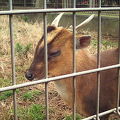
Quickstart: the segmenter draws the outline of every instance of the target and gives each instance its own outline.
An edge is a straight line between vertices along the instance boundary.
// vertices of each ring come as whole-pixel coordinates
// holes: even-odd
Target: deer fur
[[[48,65],[49,77],[60,76],[58,75],[68,74],[73,72],[73,33],[67,29],[61,27],[49,26],[48,25],[47,31],[48,29],[48,34],[47,38],[48,44]],[[76,90],[77,98],[77,113],[79,113],[84,116],[88,116],[96,114],[97,103],[97,73],[90,73],[92,74],[88,74],[76,77],[76,86],[77,92]],[[118,70],[116,69],[109,69],[111,70],[107,70],[100,72],[101,76],[100,97],[100,112],[114,108],[116,106],[117,90],[117,82],[118,74],[117,76]],[[87,47],[90,43],[90,41],[91,37],[89,36],[76,35],[76,39],[78,40],[78,44],[80,45],[79,49],[77,49],[76,54],[76,60],[77,72],[93,69],[97,68],[97,55],[92,55],[88,52]],[[44,43],[43,36],[37,45],[33,61],[29,69],[28,69],[26,73],[26,79],[33,80],[36,78],[39,79],[43,79],[45,76],[45,71],[44,66],[45,68],[44,59]],[[57,81],[54,82],[58,92],[68,105],[72,107],[73,95],[73,78],[69,78]],[[109,50],[102,52],[101,53],[101,67],[103,67],[113,65],[118,63],[118,48],[110,50]],[[30,79],[28,78],[31,74],[32,78]],[[102,120],[104,120],[107,118],[102,118]]]

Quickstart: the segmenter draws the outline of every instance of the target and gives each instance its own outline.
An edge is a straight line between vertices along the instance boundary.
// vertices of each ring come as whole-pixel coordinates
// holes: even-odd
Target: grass
[[[113,48],[117,47],[117,42],[110,41],[103,39],[101,42],[102,50],[107,50],[105,49]],[[91,43],[92,47],[98,48],[97,47],[97,45],[98,41],[96,40],[92,40]]]
[[[20,57],[21,56],[26,56],[24,57],[28,58],[28,53],[30,52],[32,44],[30,43],[26,45],[18,43],[16,43],[15,46],[15,50],[16,54]]]
[[[33,54],[36,45],[41,36],[42,27],[40,26],[42,25],[37,22],[33,23],[29,23],[25,22],[25,20],[18,16],[16,17],[14,17],[13,24],[13,32],[14,30],[13,38],[15,42],[15,48],[16,54],[15,59],[16,65],[16,69],[17,83],[20,83],[18,76],[24,76],[24,72],[26,71],[22,71],[29,67],[30,62],[31,64],[31,59],[33,55],[32,52]],[[10,43],[8,21],[8,16],[1,16],[0,19],[0,54],[0,83],[0,87],[2,87],[6,86],[6,83],[5,84],[4,81],[9,80],[11,80],[11,55],[10,57],[11,52]],[[21,68],[18,66],[22,66],[22,70],[18,69]],[[9,83],[8,85],[10,85],[10,81]],[[38,28],[40,29],[35,29]],[[2,80],[3,82],[1,82]]]
[[[2,92],[0,95],[0,101],[3,100],[4,100],[13,95],[13,91],[5,91],[7,92]]]
[[[67,116],[63,119],[66,120],[73,120],[73,116],[69,115],[71,116]],[[76,120],[79,120],[84,119],[79,115],[77,114],[76,116]]]
[[[28,107],[22,107],[18,109],[18,115],[19,119],[24,120],[45,120],[45,115],[44,110],[45,112],[45,107],[42,105],[38,104],[34,104]]]
[[[17,115],[19,120],[45,120],[45,107],[43,105],[39,104],[33,104],[31,105],[26,107],[26,106],[23,107],[19,106],[17,110]],[[13,108],[9,107],[7,111],[6,110],[5,108],[1,109],[2,111],[5,115],[1,115],[0,113],[0,120],[13,120]]]
[[[24,22],[29,22],[30,20],[30,18],[28,16],[24,15],[21,16],[22,20],[26,21]]]
[[[23,100],[26,100],[24,101],[29,100],[33,100],[38,96],[43,93],[39,92],[41,91],[35,90],[34,91],[30,91],[23,94],[22,96]]]
[[[13,30],[14,32],[13,37],[15,44],[15,53],[16,73],[16,82],[17,84],[25,82],[25,76],[24,78],[25,71],[28,67],[31,62],[31,58],[33,57],[33,53],[36,45],[41,36],[41,31],[42,28],[40,23],[36,22],[34,24],[32,23],[27,23],[28,19],[26,18],[20,19],[22,18],[18,16],[13,18]],[[11,55],[10,57],[11,52],[10,43],[8,21],[9,21],[9,17],[7,16],[1,16],[0,19],[0,87],[3,87],[7,86],[12,85],[12,79],[11,72],[12,74],[11,65]],[[17,98],[18,106],[20,102],[20,107],[18,107],[18,110],[21,111],[19,115],[19,119],[22,120],[44,120],[43,108],[41,105],[37,105],[35,104],[30,106],[29,108],[27,105],[24,111],[24,101],[30,101],[31,104],[34,104],[32,103],[33,101],[32,100],[36,99],[42,93],[34,89],[33,92],[27,92],[26,89],[22,89],[24,90],[17,92]],[[0,120],[12,120],[13,116],[13,107],[12,98],[13,92],[11,91],[8,91],[0,93]]]
[[[7,91],[0,93],[0,101],[5,100],[11,96],[13,95],[13,91],[11,90],[9,91]],[[20,92],[18,91],[20,90],[16,90],[16,93]]]
[[[11,78],[7,79],[1,77],[0,79],[0,83],[1,87],[10,85],[11,83],[11,79],[9,79]]]

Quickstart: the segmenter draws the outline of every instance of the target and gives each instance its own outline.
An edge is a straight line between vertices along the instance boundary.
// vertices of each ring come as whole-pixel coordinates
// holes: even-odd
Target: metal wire
[[[98,11],[98,38],[97,51],[97,68],[100,68],[100,58],[101,60],[100,56],[101,44],[101,11]],[[96,119],[99,120],[100,119],[99,116],[100,100],[100,81],[101,83],[100,78],[100,72],[97,72],[97,106]],[[101,0],[99,0],[99,7],[101,7]]]
[[[49,109],[48,96],[48,83],[49,82],[45,83],[45,98],[46,110],[46,120],[49,120]]]
[[[44,18],[44,47],[45,55],[44,53],[45,57],[45,78],[48,78],[48,56],[47,52],[48,54],[47,43],[47,17],[46,13],[42,14],[44,15],[43,20]],[[45,83],[45,98],[46,112],[46,120],[49,120],[49,110],[48,97],[48,83]],[[46,0],[44,0],[44,9],[48,8],[47,7],[46,4]]]
[[[100,68],[100,56],[101,42],[101,21],[100,10],[98,13],[98,39],[97,52],[97,68]],[[100,96],[100,72],[97,72],[97,114],[96,112],[97,116],[96,115],[97,119],[98,120],[99,120],[99,108],[100,98],[99,100]]]
[[[75,56],[76,48],[76,28],[75,30],[76,26],[76,14],[77,13],[73,12],[73,73],[77,72],[76,71],[76,54]],[[73,120],[76,120],[76,79],[77,78],[73,77]],[[73,3],[73,8],[77,7],[76,6],[76,0],[74,0]]]
[[[15,70],[15,61],[14,57],[15,59],[14,52],[14,46],[13,33],[12,20],[12,15],[9,16],[10,32],[10,36],[11,46],[11,56],[12,70],[12,85],[15,85],[16,83]],[[14,120],[17,120],[17,109],[16,96],[16,91],[14,88],[13,93],[13,99],[14,113]]]
[[[13,8],[13,1],[11,0],[9,0],[9,7],[11,11]]]
[[[45,78],[48,78],[48,59],[47,50],[48,52],[47,45],[47,16],[45,12],[44,15],[44,44],[45,58]],[[49,110],[48,106],[49,108],[48,103],[48,83],[45,83],[45,97],[46,111],[46,119],[49,120],[49,111],[48,108]]]
[[[47,7],[46,0],[44,0],[44,4],[43,8],[46,9]]]
[[[89,11],[119,11],[120,9],[120,7],[109,7],[105,8],[104,7],[100,8],[73,8],[75,9],[69,8],[55,9],[34,9],[22,10],[18,10],[4,11],[0,11],[0,15],[7,15],[14,14],[12,15],[19,14],[24,14],[39,13],[46,13],[61,12],[76,12],[87,11],[91,12]]]
[[[113,113],[116,111],[116,108],[110,110],[100,113],[99,112],[99,117],[101,117],[108,114]],[[81,120],[91,120],[97,117],[98,116],[94,115],[83,119]],[[120,110],[120,106],[118,109]]]
[[[117,107],[117,112],[120,116],[119,108],[118,110],[120,104],[119,100],[120,102],[120,68],[118,68],[118,87],[117,100],[117,104],[116,109]],[[118,62],[120,65],[120,10],[119,12],[119,34],[118,47]]]
[[[14,89],[22,88],[28,86],[30,86],[43,83],[48,82],[55,81],[67,78],[73,77],[77,76],[75,77],[82,75],[93,73],[100,71],[108,70],[111,69],[116,68],[120,68],[120,64],[115,64],[117,65],[106,66],[108,67],[103,67],[95,69],[88,70],[80,72],[73,73],[59,76],[49,78],[37,80],[38,81],[33,81],[20,84],[16,85],[14,85],[6,87],[0,88],[0,92],[6,91]]]
[[[97,68],[100,68],[101,64],[100,62],[101,58],[100,56],[101,44],[101,11],[98,11],[98,38],[97,51]],[[101,76],[99,71],[98,73],[97,71],[97,105],[96,118],[98,120],[100,119],[99,116],[100,101],[100,81],[101,83],[100,76]],[[101,0],[99,0],[99,8],[101,8]]]
[[[77,13],[73,12],[73,71],[75,74],[76,70],[76,53],[75,55],[76,49],[76,28],[75,30],[76,24],[76,14]],[[73,120],[76,120],[76,79],[77,78],[73,77]]]
[[[13,20],[12,22],[13,15],[9,15],[9,21],[10,35],[10,39],[11,43],[10,41],[11,45],[11,58],[12,72],[12,85],[15,85],[16,83],[15,70],[15,56],[14,52],[15,54],[14,45],[13,32]],[[14,89],[13,92],[13,106],[14,110],[13,108],[14,112],[14,120],[17,120],[17,107],[16,94],[16,89]],[[12,0],[9,0],[10,10],[12,10]]]

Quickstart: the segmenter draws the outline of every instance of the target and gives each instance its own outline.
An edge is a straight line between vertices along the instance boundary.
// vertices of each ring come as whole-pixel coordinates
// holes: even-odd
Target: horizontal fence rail
[[[0,15],[10,15],[13,14],[11,15],[20,14],[24,14],[39,13],[45,13],[60,12],[75,12],[90,11],[119,11],[120,9],[120,7],[109,7],[105,8],[73,8],[75,9],[70,8],[58,9],[36,9],[22,10],[18,10],[4,11],[0,11]]]
[[[101,117],[108,114],[113,113],[116,111],[116,108],[110,110],[100,113],[99,114],[100,118]],[[95,115],[88,117],[81,120],[90,120],[96,118],[96,115]],[[120,106],[118,109],[120,110]]]
[[[67,78],[78,76],[87,74],[94,73],[100,71],[107,70],[115,68],[120,68],[120,64],[116,64],[118,65],[106,66],[108,67],[103,67],[96,69],[89,70],[80,72],[73,73],[59,76],[48,78],[35,81],[28,82],[20,84],[10,86],[6,87],[0,88],[0,92],[11,90],[20,88],[33,85],[40,84],[42,83],[54,81]]]

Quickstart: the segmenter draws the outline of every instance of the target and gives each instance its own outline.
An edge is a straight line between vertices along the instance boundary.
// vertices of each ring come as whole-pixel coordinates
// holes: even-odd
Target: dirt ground
[[[58,94],[55,88],[55,86],[53,82],[50,82],[48,85],[48,96],[49,112],[49,116],[50,120],[61,120],[65,118],[65,116],[71,115],[72,113],[72,111],[68,106],[61,98]],[[18,108],[22,106],[22,107],[24,106],[25,107],[29,106],[33,104],[43,104],[41,105],[45,106],[45,95],[44,86],[46,85],[42,84],[39,84],[41,85],[30,86],[32,87],[21,88],[19,93],[17,95],[17,104]],[[12,120],[13,118],[13,114],[6,113],[11,111],[10,110],[13,106],[12,97],[10,97],[10,98],[4,101],[1,101],[0,104],[0,110],[1,108],[0,115],[0,120],[3,120],[4,117],[4,120]],[[23,94],[27,91],[35,91],[33,90],[38,90],[42,93],[33,100],[24,101],[22,100],[21,102],[21,98],[22,94]],[[6,114],[6,118],[5,116]]]
[[[48,85],[48,92],[49,90],[48,95],[48,100],[50,112],[49,110],[50,113],[49,114],[50,120],[62,120],[64,117],[72,114],[72,111],[70,107],[65,103],[56,90],[54,83],[55,82],[50,82]],[[42,84],[35,87],[34,86],[30,88],[32,89],[36,89],[36,88],[40,90],[41,91],[43,91],[43,95],[42,93],[41,95],[38,99],[37,101],[41,104],[41,103],[44,104],[45,104],[45,94],[44,87],[45,85],[44,84],[42,86]]]

